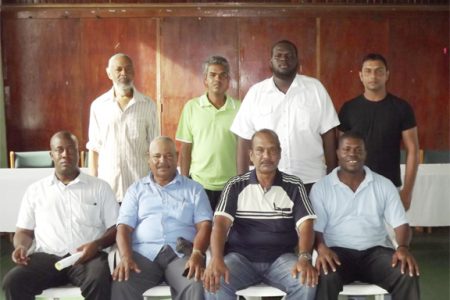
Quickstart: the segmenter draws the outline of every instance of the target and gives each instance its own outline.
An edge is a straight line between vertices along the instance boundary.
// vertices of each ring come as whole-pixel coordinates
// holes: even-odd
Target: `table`
[[[410,208],[407,212],[407,216],[411,226],[425,226],[429,227],[440,226],[450,226],[450,164],[419,164],[419,167],[415,184],[412,197],[412,202]],[[401,165],[402,179],[404,175],[405,165]]]
[[[0,168],[0,232],[15,232],[16,228],[16,223],[21,202],[26,189],[32,183],[52,174],[55,170],[52,168],[18,168],[14,169],[4,168]],[[88,169],[83,167],[82,171],[88,174]]]

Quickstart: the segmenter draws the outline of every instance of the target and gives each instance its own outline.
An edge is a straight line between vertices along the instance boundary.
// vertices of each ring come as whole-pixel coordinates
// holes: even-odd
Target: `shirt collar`
[[[199,103],[201,107],[213,107],[212,103],[209,100],[206,93],[199,97]],[[229,106],[230,107],[233,109],[236,109],[235,104],[228,95],[224,95],[226,96],[226,99],[224,105],[218,110],[227,110]]]
[[[158,186],[160,185],[156,183],[153,178],[153,175],[150,171],[148,175],[142,179],[142,181],[144,184],[148,184],[152,186]],[[174,184],[180,183],[182,179],[182,178],[177,169],[174,179],[168,184],[166,186]]]
[[[281,186],[282,180],[282,173],[277,169],[273,184],[271,185],[274,186]],[[249,180],[250,184],[259,184],[256,173],[256,169],[254,169],[250,171],[250,176]]]
[[[130,101],[130,105],[132,103],[138,102],[142,102],[145,101],[145,100],[142,94],[134,87],[133,88],[133,97]],[[112,87],[108,92],[110,99],[115,102],[114,87]]]
[[[302,78],[302,75],[298,74],[297,73],[288,90],[294,89],[298,88],[303,89],[305,86],[304,82]],[[278,91],[280,90],[276,87],[274,80],[274,77],[272,76],[270,79],[270,83],[269,89],[270,89]]]
[[[80,169],[80,172],[78,176],[73,180],[66,185],[65,186],[73,185],[79,183],[86,183],[87,181],[86,174],[84,174]],[[48,185],[59,184],[64,184],[57,178],[56,173],[53,173],[53,175],[49,176],[47,182]]]
[[[359,189],[367,185],[371,182],[373,181],[373,174],[371,170],[366,166],[364,166],[365,176],[364,180],[363,180],[358,188]],[[341,167],[337,167],[330,173],[331,179],[332,186],[333,185],[343,184],[339,179],[337,173],[340,168]]]

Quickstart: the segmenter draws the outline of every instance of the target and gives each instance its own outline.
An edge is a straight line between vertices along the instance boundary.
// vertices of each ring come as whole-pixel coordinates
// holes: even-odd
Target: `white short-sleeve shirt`
[[[326,243],[328,247],[341,247],[358,250],[363,250],[377,246],[392,247],[388,241],[385,222],[395,228],[408,222],[405,211],[401,202],[398,190],[389,179],[371,171],[368,167],[364,167],[365,177],[355,192],[339,180],[337,173],[339,167],[314,185],[310,193],[310,198],[317,217],[314,227],[315,231],[322,232]]]
[[[76,248],[86,243],[91,242],[101,237],[109,227],[114,226],[118,216],[119,206],[109,185],[104,181],[81,172],[78,177],[65,186],[54,174],[34,183],[28,187],[22,201],[16,227],[34,231],[36,245],[35,252],[43,252],[60,256],[70,253],[74,253]]]
[[[331,99],[322,84],[316,79],[307,76],[297,75],[285,95],[274,84],[273,78],[267,79],[252,86],[245,97],[231,127],[232,132],[245,139],[250,139],[255,132],[261,129],[267,128],[275,131],[279,137],[282,149],[279,169],[284,172],[298,176],[305,183],[312,183],[317,181],[326,174],[326,167],[324,157],[323,144],[321,135],[340,124]]]
[[[148,159],[148,149],[151,141],[160,134],[157,113],[157,107],[153,100],[134,89],[133,97],[130,101],[126,108],[122,111],[114,96],[114,89],[112,89],[98,98],[91,104],[89,127],[89,140],[87,144],[87,149],[98,152],[98,177],[103,179],[109,183],[116,195],[118,201],[121,202],[127,189],[132,183],[148,174],[149,168],[147,163]]]

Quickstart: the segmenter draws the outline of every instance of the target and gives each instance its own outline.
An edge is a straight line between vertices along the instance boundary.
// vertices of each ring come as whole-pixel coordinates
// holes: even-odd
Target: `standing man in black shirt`
[[[413,110],[409,103],[387,92],[386,83],[389,78],[389,71],[386,59],[382,55],[373,53],[365,56],[362,61],[362,67],[359,75],[364,88],[363,94],[345,103],[339,113],[340,124],[339,129],[341,133],[350,130],[360,133],[365,137],[368,151],[366,165],[376,172],[388,178],[398,187],[402,186],[400,171],[400,144],[402,140],[406,151],[406,164],[404,182],[399,194],[406,211],[410,208],[412,192],[419,162],[418,156],[419,150],[417,127]]]

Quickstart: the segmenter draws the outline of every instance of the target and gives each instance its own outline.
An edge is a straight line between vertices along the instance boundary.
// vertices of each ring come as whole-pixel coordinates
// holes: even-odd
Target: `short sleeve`
[[[328,220],[326,212],[324,205],[325,195],[324,190],[322,189],[320,184],[316,183],[317,184],[314,184],[311,190],[310,195],[311,202],[318,220],[314,223],[314,230],[323,233],[327,224]]]
[[[250,140],[252,136],[256,130],[251,118],[252,114],[252,107],[254,106],[254,102],[256,97],[256,89],[252,86],[247,93],[234,119],[230,129],[235,134],[244,139]]]
[[[91,104],[90,111],[90,116],[89,123],[88,136],[89,140],[86,146],[87,149],[97,152],[100,150],[102,143],[100,139],[100,123],[99,125],[100,120],[98,118],[96,111],[97,102],[95,101]]]
[[[417,126],[415,115],[411,105],[407,102],[403,100],[402,107],[402,120],[401,127],[402,131],[404,131],[413,128]]]
[[[16,225],[19,228],[30,230],[34,230],[36,224],[33,200],[36,196],[37,193],[33,190],[34,185],[30,185],[32,186],[28,187],[23,197],[20,208],[18,218]]]
[[[383,183],[384,185],[384,194],[385,202],[384,217],[386,222],[394,228],[395,228],[401,225],[409,223],[402,203],[400,197],[399,193],[396,187],[392,183],[391,181],[386,179]]]
[[[128,189],[121,204],[117,221],[117,225],[122,224],[128,225],[133,228],[136,228],[138,219],[138,210],[139,200],[136,193],[136,186],[140,182],[136,182]]]
[[[338,128],[341,132],[345,132],[350,130],[350,126],[348,116],[348,105],[349,104],[345,103],[339,112],[339,118],[340,124],[338,127]]]
[[[339,121],[338,116],[334,107],[334,105],[328,93],[323,85],[318,81],[317,83],[318,85],[320,101],[322,102],[323,108],[322,112],[320,130],[320,134],[324,134],[331,129],[339,125]]]
[[[179,120],[177,129],[176,134],[176,140],[187,143],[192,143],[193,140],[191,126],[190,128],[191,120],[190,122],[191,116],[191,103],[192,99],[190,101],[186,103],[183,109]]]
[[[236,185],[232,178],[225,185],[223,190],[218,204],[217,205],[214,215],[219,215],[224,216],[233,221],[235,217],[237,209],[238,194],[236,190]]]
[[[108,228],[116,224],[118,216],[119,210],[119,204],[117,203],[115,195],[111,188],[106,182],[102,182],[102,191],[101,195],[103,198],[103,219],[105,227]]]
[[[195,200],[194,202],[195,204],[194,223],[197,224],[203,221],[211,221],[213,213],[206,193],[202,187],[198,186],[197,186],[195,190]]]

